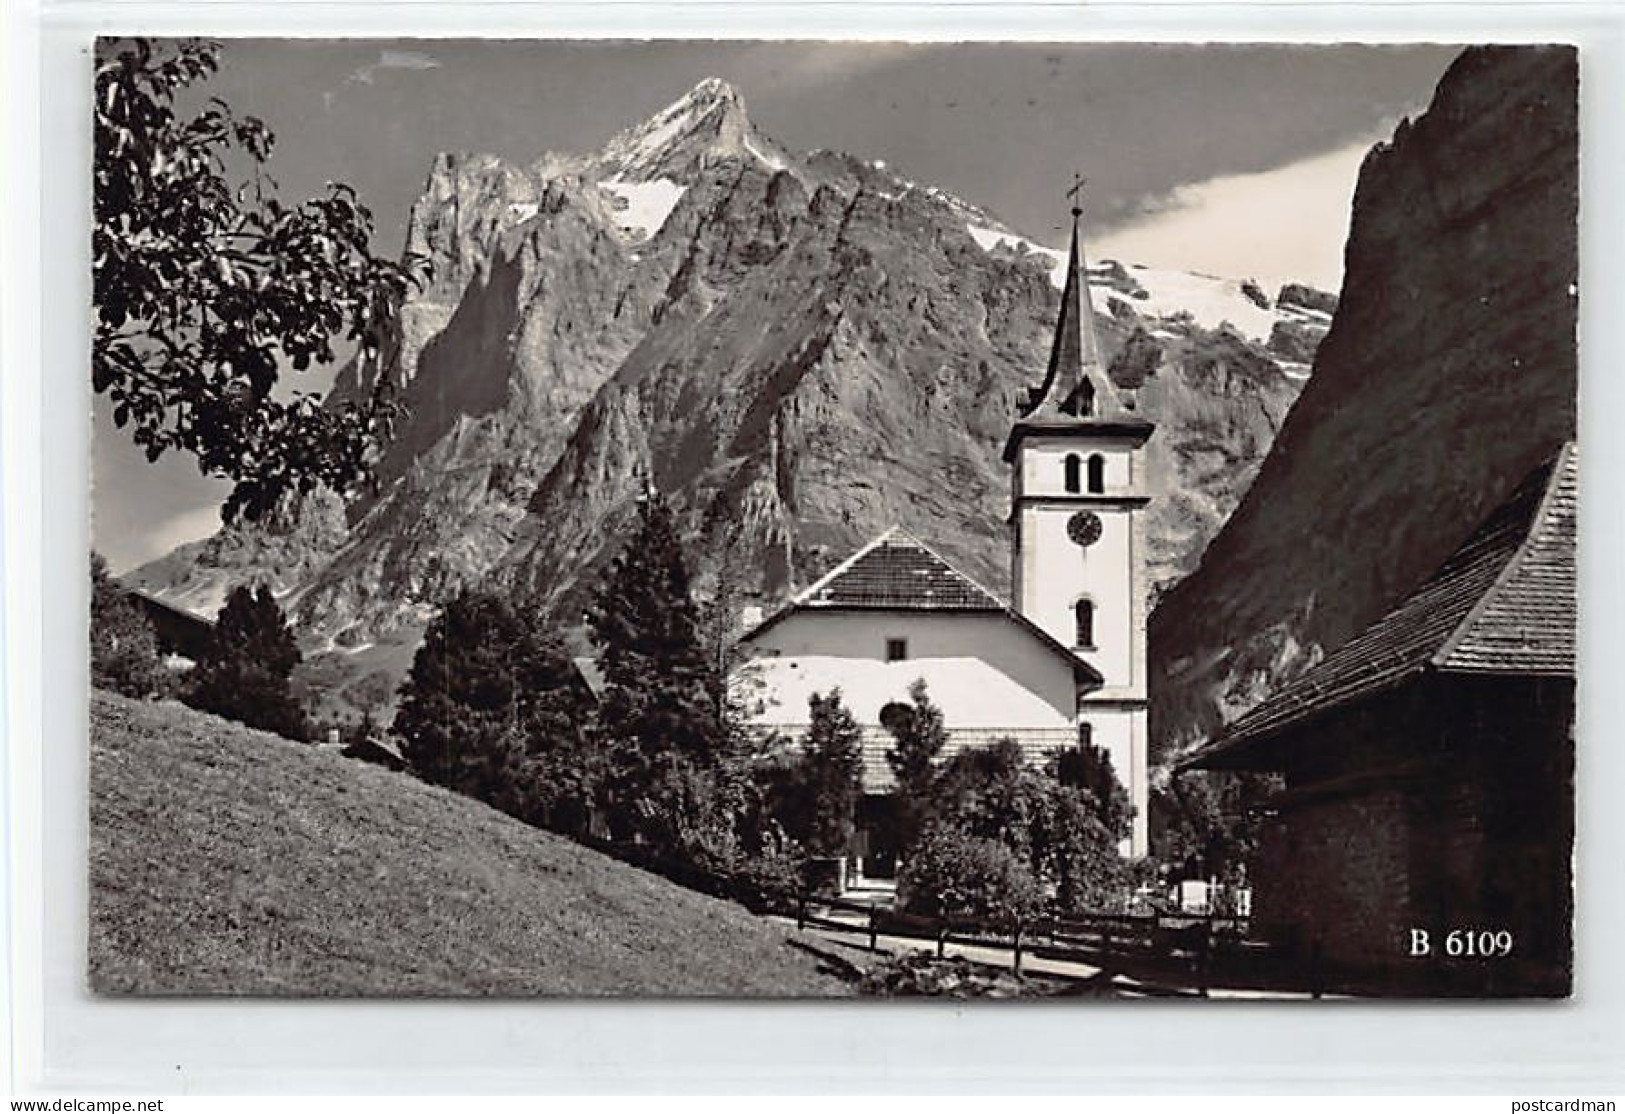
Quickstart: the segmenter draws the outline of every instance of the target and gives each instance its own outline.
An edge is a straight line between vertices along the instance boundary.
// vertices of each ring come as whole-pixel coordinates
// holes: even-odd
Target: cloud
[[[776,53],[774,69],[776,79],[797,86],[815,86],[848,81],[895,64],[910,56],[920,56],[931,47],[913,43],[873,42],[816,42],[796,45],[788,58]]]
[[[102,500],[96,503],[92,546],[104,555],[115,575],[120,575],[166,555],[179,546],[211,536],[221,528],[220,506],[217,502],[194,507],[173,515],[155,524],[141,521],[123,508],[110,507]]]
[[[422,71],[440,68],[440,62],[429,54],[417,51],[389,49],[380,49],[378,60],[359,67],[345,79],[345,83],[372,84],[378,71],[395,69],[413,71]]]
[[[424,71],[440,68],[441,62],[425,52],[393,49],[381,49],[377,60],[362,65],[346,76],[339,89],[351,85],[372,85],[378,72],[384,70]],[[336,90],[323,90],[322,97],[324,110],[331,111],[337,94]]]
[[[218,504],[208,504],[175,515],[165,520],[155,527],[147,539],[149,547],[158,555],[166,554],[177,546],[211,536],[222,528],[221,509]]]
[[[1253,277],[1270,287],[1285,281],[1302,281],[1334,292],[1341,286],[1343,252],[1359,168],[1371,145],[1390,134],[1386,132],[1261,173],[1221,177],[1181,186],[1167,195],[1142,203],[1142,216],[1095,238],[1093,255],[1131,263],[1202,271],[1229,277]]]

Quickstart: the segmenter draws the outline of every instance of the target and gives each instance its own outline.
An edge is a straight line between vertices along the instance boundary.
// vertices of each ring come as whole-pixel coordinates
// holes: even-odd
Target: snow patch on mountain
[[[1167,317],[1185,311],[1202,328],[1216,329],[1227,323],[1247,338],[1260,342],[1266,342],[1282,313],[1260,307],[1243,293],[1243,281],[1195,273],[1148,268],[1130,264],[1129,275],[1146,291],[1147,297],[1131,299],[1112,294],[1144,315]]]
[[[1034,255],[1042,258],[1049,271],[1051,283],[1058,289],[1064,288],[1067,257],[1066,253],[1045,247],[1035,242],[1008,232],[967,224],[967,231],[982,249],[989,252],[1004,250],[1013,252],[1018,255]]]
[[[1330,314],[1297,306],[1261,307],[1243,291],[1247,281],[1191,272],[1151,268],[1136,264],[1126,266],[1127,276],[1139,290],[1131,297],[1112,287],[1111,274],[1120,268],[1114,260],[1104,260],[1088,269],[1096,295],[1124,305],[1142,317],[1173,317],[1184,312],[1201,328],[1212,330],[1227,324],[1247,338],[1260,343],[1267,343],[1277,322],[1292,319],[1329,325]],[[1065,280],[1066,253],[1004,230],[967,224],[967,232],[984,251],[1005,251],[1044,264],[1053,287],[1062,288]]]
[[[784,159],[776,155],[762,150],[753,143],[748,135],[742,137],[742,145],[748,152],[770,168],[776,171],[787,169],[787,164]]]
[[[614,179],[598,184],[615,198],[615,222],[624,232],[646,239],[652,237],[661,229],[687,188],[667,178],[660,178],[647,182],[627,182]]]
[[[613,140],[605,150],[606,155],[629,168],[657,159],[674,139],[693,128],[723,103],[704,95],[711,91],[700,86],[664,109],[639,127]]]

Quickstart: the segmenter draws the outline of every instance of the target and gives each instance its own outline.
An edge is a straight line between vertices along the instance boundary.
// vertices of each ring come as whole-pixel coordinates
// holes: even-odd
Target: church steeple
[[[1081,190],[1085,181],[1080,177],[1070,191],[1072,224],[1066,275],[1057,325],[1045,378],[1040,385],[1029,389],[1019,417],[1090,419],[1123,417],[1129,412],[1107,374],[1095,328],[1092,299],[1087,277],[1081,238]]]
[[[1018,416],[1004,451],[1004,460],[1012,462],[1022,437],[1036,432],[1092,431],[1148,436],[1152,426],[1134,413],[1134,407],[1110,380],[1096,332],[1081,231],[1082,204],[1080,195],[1085,180],[1079,177],[1070,191],[1072,226],[1065,282],[1046,374],[1040,385],[1029,387],[1018,405]]]
[[[1148,704],[1146,650],[1147,573],[1144,511],[1152,496],[1145,448],[1155,426],[1136,413],[1110,380],[1096,333],[1084,258],[1080,177],[1069,192],[1073,225],[1061,304],[1044,381],[1023,396],[1003,454],[1011,469],[1011,589],[1015,609],[1097,671],[1102,682],[1074,693],[1080,744],[1107,748],[1130,789],[1136,814],[1128,850],[1143,855],[1148,845]]]

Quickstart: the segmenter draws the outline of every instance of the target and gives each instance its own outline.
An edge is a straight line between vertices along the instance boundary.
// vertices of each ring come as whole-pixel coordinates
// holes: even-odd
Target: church
[[[1144,447],[1155,428],[1110,381],[1096,336],[1075,205],[1065,285],[1048,367],[1042,383],[1024,393],[1002,455],[1011,472],[1009,597],[977,584],[932,550],[929,542],[893,527],[741,636],[752,684],[759,695],[756,724],[794,738],[806,733],[809,695],[837,689],[863,730],[864,807],[860,807],[859,856],[884,865],[889,850],[876,847],[872,818],[894,786],[884,754],[894,740],[883,724],[909,701],[909,687],[922,679],[950,734],[943,757],[1006,737],[1016,740],[1036,765],[1057,749],[1089,744],[1105,750],[1136,811],[1124,854],[1140,857],[1148,851],[1145,510],[1150,498]]]

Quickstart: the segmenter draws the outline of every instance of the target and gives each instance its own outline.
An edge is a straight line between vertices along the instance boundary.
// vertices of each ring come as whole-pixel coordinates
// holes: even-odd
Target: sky
[[[376,248],[394,253],[404,242],[407,215],[439,150],[486,152],[527,163],[544,151],[587,152],[653,114],[707,76],[723,77],[738,89],[757,128],[792,149],[830,148],[847,151],[986,207],[1035,240],[1062,247],[1066,190],[1077,172],[1087,176],[1089,257],[1258,279],[1269,289],[1289,279],[1337,289],[1353,187],[1363,155],[1405,116],[1420,113],[1458,48],[1447,46],[1251,46],[1094,44],[898,44],[892,43],[239,40],[225,42],[222,68],[204,91],[265,120],[278,137],[270,167],[285,200],[312,196],[330,181],[350,183],[376,214]],[[93,440],[93,544],[122,572],[214,530],[225,485],[200,477],[188,458],[170,457],[148,466],[97,399]],[[319,371],[305,389],[325,385]]]

